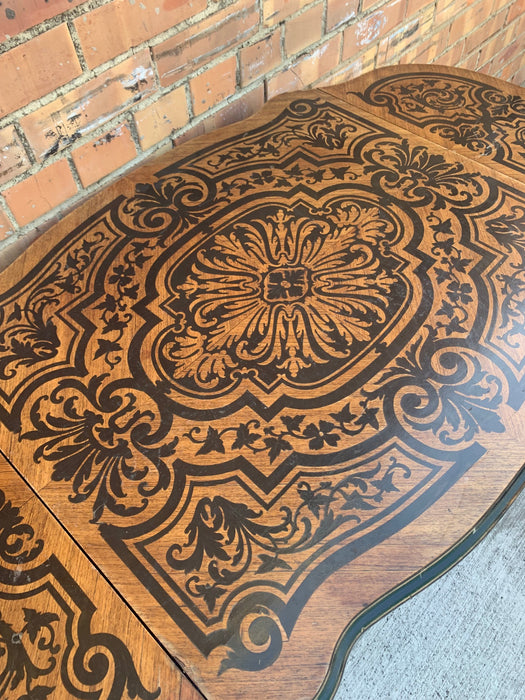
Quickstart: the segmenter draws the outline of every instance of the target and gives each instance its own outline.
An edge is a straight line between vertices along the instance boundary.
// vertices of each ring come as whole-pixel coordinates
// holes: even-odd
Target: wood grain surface
[[[0,697],[5,698],[137,698],[147,700],[163,697],[179,700],[197,700],[202,697],[124,603],[4,457],[0,454],[0,647],[2,651],[0,670]]]
[[[46,505],[63,526],[54,551],[81,590],[100,584],[108,595],[87,593],[126,653],[126,667],[148,691],[170,699],[193,691],[178,669],[182,668],[207,698],[309,698],[331,694],[343,657],[337,643],[351,644],[356,621],[368,611],[383,612],[437,575],[436,562],[448,562],[491,512],[499,512],[523,484],[525,347],[525,98],[522,90],[483,76],[447,68],[419,66],[378,70],[346,85],[282,95],[253,118],[185,144],[146,165],[87,202],[30,245],[0,276],[0,447],[5,454],[6,498],[25,503],[19,472],[37,495],[25,521],[39,537]],[[125,628],[113,625],[113,599]],[[111,675],[99,682],[110,698]]]

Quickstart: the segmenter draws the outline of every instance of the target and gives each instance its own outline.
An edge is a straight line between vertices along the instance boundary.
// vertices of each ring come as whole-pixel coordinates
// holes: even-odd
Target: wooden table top
[[[343,85],[279,96],[249,120],[189,142],[138,169],[79,208],[29,246],[0,276],[0,696],[8,698],[173,698],[247,699],[331,697],[350,646],[362,629],[449,568],[477,542],[523,485],[525,445],[525,91],[494,79],[451,68],[416,66],[380,69]]]

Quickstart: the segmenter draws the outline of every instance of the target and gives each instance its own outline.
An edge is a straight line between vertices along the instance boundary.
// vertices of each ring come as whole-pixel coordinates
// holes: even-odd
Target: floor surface
[[[460,562],[437,581],[372,626],[359,638],[350,652],[342,681],[334,700],[377,700],[413,698],[419,700],[519,700],[525,697],[525,590],[523,585],[525,569],[525,492],[522,492],[488,535]]]

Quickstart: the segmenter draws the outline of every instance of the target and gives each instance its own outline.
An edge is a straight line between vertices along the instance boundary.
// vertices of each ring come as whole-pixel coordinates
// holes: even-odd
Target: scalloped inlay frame
[[[186,144],[126,177],[71,214],[40,239],[0,277],[0,444],[4,453],[141,620],[208,698],[326,697],[332,692],[347,648],[360,629],[447,568],[469,548],[523,484],[525,362],[525,216],[523,140],[525,113],[523,90],[457,69],[417,67],[380,70],[344,85],[280,96],[249,120]]]

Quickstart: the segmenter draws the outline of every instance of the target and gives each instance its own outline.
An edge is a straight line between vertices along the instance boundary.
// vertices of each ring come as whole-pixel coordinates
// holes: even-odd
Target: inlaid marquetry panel
[[[522,88],[484,75],[447,67],[415,65],[401,71],[395,66],[384,67],[344,84],[326,88],[328,92],[377,115],[454,150],[486,163],[523,180],[525,173],[525,100]]]
[[[43,698],[134,698],[146,700],[163,697],[197,700],[200,696],[176,666],[110,588],[4,458],[0,457],[0,697],[8,699],[39,700]],[[154,669],[147,659],[155,659]]]
[[[426,77],[396,74],[363,88],[358,100],[354,82],[333,92],[311,91],[277,98],[253,119],[191,143],[134,173],[60,223],[0,277],[0,442],[7,455],[138,616],[209,697],[314,697],[330,667],[330,656],[344,628],[385,594],[393,596],[423,571],[473,529],[512,483],[519,486],[525,446],[522,427],[525,368],[525,197],[518,179],[524,158],[512,139],[520,139],[519,99],[507,99],[515,110],[505,123],[486,104],[495,87],[475,87],[471,74],[437,74],[428,95]],[[501,148],[474,160],[454,148],[440,115],[450,116],[454,104],[458,123],[486,112],[500,124]],[[426,108],[416,136],[402,110],[414,112],[397,80]],[[366,105],[386,102],[379,118]],[[397,99],[382,97],[387,87]]]

